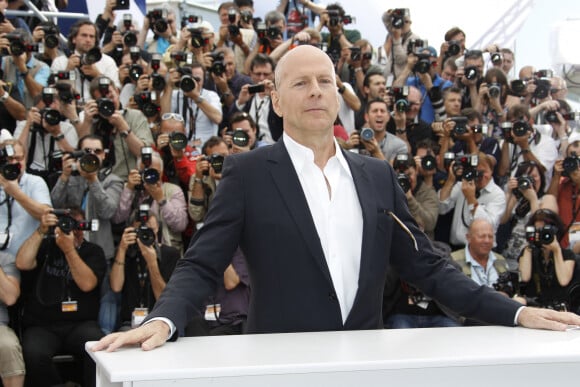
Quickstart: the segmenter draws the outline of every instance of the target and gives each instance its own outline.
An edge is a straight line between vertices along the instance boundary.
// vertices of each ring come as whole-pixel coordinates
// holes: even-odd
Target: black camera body
[[[179,81],[174,85],[179,88],[184,92],[190,92],[196,88],[196,82],[192,76],[191,68],[187,67],[180,67],[176,69],[181,76]]]
[[[134,100],[140,111],[142,111],[145,116],[149,118],[153,117],[160,112],[160,108],[157,104],[153,103],[152,94],[150,91],[143,91],[137,93],[133,96]]]
[[[525,230],[526,239],[530,246],[538,248],[539,246],[551,244],[554,240],[558,231],[556,227],[552,225],[545,225],[542,227],[537,228],[533,226],[527,226]]]
[[[249,85],[247,89],[248,91],[248,93],[252,94],[261,93],[265,91],[265,84],[261,83],[259,84],[257,84]]]
[[[464,68],[464,75],[466,79],[471,81],[477,79],[479,75],[479,71],[478,71],[477,67],[473,66],[468,66]]]
[[[490,83],[488,87],[488,92],[490,97],[492,98],[496,98],[500,97],[501,93],[501,85],[498,83]]]
[[[111,117],[115,112],[115,108],[114,103],[111,99],[107,98],[100,98],[96,100],[97,104],[98,113],[102,116],[105,117]]]
[[[468,133],[467,122],[468,124],[468,118],[464,116],[458,116],[454,117],[451,117],[450,120],[456,123],[453,129],[452,134],[455,136],[459,136]]]
[[[44,43],[47,48],[55,48],[59,46],[59,30],[57,26],[52,23],[45,23],[40,25],[41,30],[44,32]]]
[[[535,179],[531,176],[527,174],[523,174],[517,178],[517,188],[513,189],[513,193],[517,198],[521,198],[523,195],[522,196],[522,191],[529,189],[533,189],[535,183]]]
[[[130,0],[116,0],[116,3],[114,7],[113,6],[113,10],[129,10],[130,8]]]
[[[408,8],[399,8],[397,9],[393,9],[390,14],[390,25],[395,29],[402,29],[404,25],[405,19],[405,17],[408,17],[410,13]]]
[[[226,70],[224,60],[224,53],[222,52],[215,52],[215,51],[211,53],[212,63],[211,67],[210,65],[209,71],[217,76],[221,76],[225,71]]]
[[[453,170],[455,176],[458,181],[464,180],[467,181],[472,181],[476,179],[479,175],[477,170],[478,162],[478,155],[473,154],[471,155],[464,155],[456,156],[454,165]],[[462,173],[459,175],[459,169],[462,169]]]
[[[416,53],[414,54],[418,57],[418,61],[415,64],[413,68],[413,72],[419,73],[421,74],[425,74],[429,72],[431,68],[430,54],[426,53]]]
[[[404,173],[398,173],[397,176],[397,180],[403,191],[403,192],[407,193],[411,188],[411,183],[410,179],[408,175]]]
[[[455,40],[452,40],[448,41],[448,48],[446,52],[446,55],[449,56],[455,56],[459,54],[461,50],[461,46],[459,41]]]
[[[271,40],[276,39],[282,36],[283,35],[282,31],[279,27],[275,26],[271,26],[267,28],[266,33],[266,37]]]
[[[190,14],[190,15],[183,16],[181,20],[181,27],[182,29],[189,25],[190,25],[202,22],[202,17],[197,15]]]
[[[69,209],[53,209],[52,213],[58,217],[57,225],[64,233],[68,234],[72,231],[98,231],[99,227],[99,223],[98,219],[94,219],[89,221],[86,220],[78,221],[71,216]]]
[[[580,168],[580,158],[575,154],[572,155],[567,157],[563,160],[563,175],[569,177],[572,173]]]
[[[8,144],[1,148],[0,149],[0,173],[5,179],[10,180],[14,180],[18,179],[21,170],[20,163],[13,164],[9,163],[9,158],[13,157],[15,153],[13,145]]]
[[[76,75],[75,71],[56,71],[58,72],[54,72],[51,74],[55,80],[55,81],[66,80],[70,80],[75,81],[76,79]]]
[[[220,154],[213,154],[209,156],[206,156],[204,159],[208,161],[211,167],[214,171],[214,172],[218,174],[222,173],[224,160],[226,158]],[[205,175],[209,175],[209,171],[207,170],[202,173]]]
[[[390,87],[387,91],[389,95],[393,97],[394,101],[394,110],[400,112],[407,112],[409,109],[409,105],[408,101],[409,89],[407,85],[402,87]]]
[[[148,12],[146,16],[147,16],[150,22],[150,25],[154,33],[163,33],[168,30],[167,14],[167,10],[162,8],[156,8]]]
[[[144,169],[140,171],[141,179],[142,183],[135,186],[135,190],[139,191],[143,191],[144,189],[143,183],[152,184],[156,184],[160,180],[160,176],[159,172],[155,169],[151,168],[152,162],[152,155],[153,151],[152,147],[148,146],[141,147],[141,161],[144,166]]]
[[[182,62],[184,62],[190,66],[193,62],[193,57],[192,53],[188,52],[180,51],[175,51],[170,53],[170,58],[178,65]]]
[[[428,42],[427,40],[415,39],[410,39],[407,44],[407,54],[417,54],[428,47]]]
[[[537,99],[543,99],[547,98],[550,94],[551,87],[551,83],[549,79],[545,79],[541,78],[543,79],[535,79],[536,88],[532,96]]]
[[[92,65],[98,62],[102,59],[102,55],[101,51],[99,47],[94,47],[85,53],[81,55],[80,61],[81,65]]]
[[[449,168],[452,162],[456,160],[455,159],[456,156],[454,152],[445,152],[444,155],[443,161],[445,170],[447,171]]]
[[[208,43],[208,40],[203,37],[203,29],[201,28],[189,28],[188,31],[190,32],[191,36],[191,43],[194,48],[200,48],[204,46],[204,45]]]
[[[149,215],[150,207],[148,204],[141,204],[139,207],[136,220],[141,224],[134,229],[138,239],[142,243],[146,246],[152,246],[155,241],[155,234],[152,229],[147,226],[147,223],[149,219]]]

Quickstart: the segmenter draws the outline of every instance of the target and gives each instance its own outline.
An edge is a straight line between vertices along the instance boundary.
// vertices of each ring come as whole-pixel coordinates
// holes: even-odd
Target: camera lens
[[[492,83],[489,87],[488,91],[491,98],[496,98],[500,96],[501,91],[501,87],[500,85],[496,83]]]
[[[374,137],[374,131],[370,128],[363,128],[360,133],[360,137],[364,140],[367,141],[371,141]]]
[[[460,46],[457,42],[451,41],[450,40],[447,52],[449,56],[455,56],[459,54],[460,50]]]
[[[553,242],[555,238],[556,231],[554,227],[551,225],[545,225],[540,231],[540,242],[545,245],[547,245]]]
[[[59,41],[57,36],[55,35],[49,34],[51,35],[46,35],[44,41],[46,47],[51,49],[56,47],[59,45]]]
[[[464,68],[464,76],[469,80],[474,80],[477,78],[478,72],[476,67],[474,66],[469,66]]]
[[[45,109],[43,113],[42,117],[45,122],[49,125],[58,125],[61,120],[61,115],[59,111],[54,109]]]
[[[572,173],[578,169],[580,163],[579,162],[578,158],[574,156],[570,156],[572,157],[566,157],[563,161],[563,163],[564,175],[568,176]]]
[[[146,169],[142,172],[142,181],[148,184],[154,184],[158,182],[160,178],[159,172],[155,169],[150,168]]]
[[[141,76],[143,73],[143,67],[139,65],[133,64],[130,67],[129,74],[130,78],[134,81],[138,81]]]
[[[408,110],[409,105],[407,100],[405,99],[400,99],[395,102],[395,107],[396,111],[401,112],[407,112]]]
[[[163,33],[168,30],[168,25],[167,21],[163,19],[160,19],[154,22],[154,29],[158,32]]]
[[[98,113],[105,117],[110,117],[114,114],[115,110],[115,107],[113,101],[107,98],[101,98],[97,100]]]
[[[187,139],[186,135],[180,132],[174,132],[169,135],[170,142],[169,140],[169,142],[172,148],[179,151],[185,149],[187,145]]]
[[[82,170],[88,173],[93,173],[98,171],[100,167],[100,159],[95,155],[90,153],[86,153],[80,158],[79,163]]]
[[[87,53],[83,55],[81,62],[85,65],[91,65],[95,63],[100,61],[102,57],[101,51],[100,51],[99,47],[95,47],[91,49],[87,52]]]
[[[57,225],[64,233],[69,234],[74,228],[75,230],[75,223],[76,223],[74,219],[67,215],[63,215],[65,216],[59,216],[58,219]]]
[[[126,32],[123,38],[123,39],[125,46],[129,47],[133,47],[137,45],[137,36],[134,32],[130,31],[129,31],[127,32]]]
[[[518,137],[525,136],[528,131],[529,127],[527,123],[522,120],[520,120],[513,123],[512,130],[513,134]]]
[[[163,76],[159,74],[155,73],[151,74],[152,82],[152,86],[154,90],[158,91],[162,91],[164,90],[166,86],[166,82]]]
[[[236,146],[243,147],[247,146],[249,142],[249,135],[244,131],[240,129],[236,129],[232,134],[232,141]]]
[[[195,89],[196,85],[195,80],[190,76],[186,75],[181,78],[179,85],[182,91],[187,92],[189,92]]]
[[[216,173],[221,173],[223,168],[224,157],[218,154],[214,154],[210,156],[209,161],[211,166],[215,172]]]
[[[153,245],[153,244],[155,240],[155,235],[153,231],[153,230],[146,226],[140,226],[137,230],[137,236],[138,238],[144,245],[149,246]]]
[[[422,158],[421,163],[422,168],[427,171],[432,170],[434,170],[436,167],[436,160],[434,156],[430,155],[427,155]]]
[[[409,191],[411,187],[410,179],[409,178],[406,174],[402,173],[397,174],[397,178],[398,182],[402,189],[405,193]]]
[[[4,178],[11,181],[15,180],[19,177],[20,173],[20,164],[6,164],[1,167],[0,172]]]

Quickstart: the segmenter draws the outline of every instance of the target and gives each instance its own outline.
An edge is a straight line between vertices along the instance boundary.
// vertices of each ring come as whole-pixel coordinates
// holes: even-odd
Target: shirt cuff
[[[518,318],[521,312],[526,306],[520,306],[516,312],[514,319],[514,326],[518,326]]]
[[[155,317],[150,320],[146,321],[143,325],[147,324],[153,321],[162,321],[166,323],[169,327],[170,328],[170,332],[166,340],[166,341],[170,339],[172,337],[176,330],[176,327],[172,321],[167,318],[161,317]]]

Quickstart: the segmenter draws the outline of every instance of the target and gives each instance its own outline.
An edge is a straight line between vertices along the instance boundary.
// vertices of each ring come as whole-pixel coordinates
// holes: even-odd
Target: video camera
[[[453,168],[453,172],[455,176],[457,181],[465,180],[466,181],[472,181],[479,177],[479,172],[477,171],[478,161],[478,154],[473,154],[471,155],[464,155],[456,156],[455,161]],[[462,169],[462,173],[460,175],[459,170]]]
[[[12,181],[18,179],[21,169],[20,163],[10,163],[10,158],[12,158],[15,154],[13,145],[8,144],[1,148],[0,149],[0,174],[6,179]]]
[[[98,231],[99,227],[99,220],[95,219],[88,221],[86,220],[78,221],[71,216],[69,209],[53,209],[52,213],[58,217],[57,225],[64,233],[68,234],[72,231]]]

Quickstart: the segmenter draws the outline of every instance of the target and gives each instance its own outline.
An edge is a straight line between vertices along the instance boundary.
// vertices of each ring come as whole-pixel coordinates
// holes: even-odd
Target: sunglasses
[[[177,113],[164,113],[161,118],[162,121],[164,121],[172,119],[180,122],[184,122],[184,120],[183,116]]]
[[[84,152],[87,153],[95,154],[96,155],[100,155],[104,153],[104,151],[103,149],[93,148],[84,148]]]

